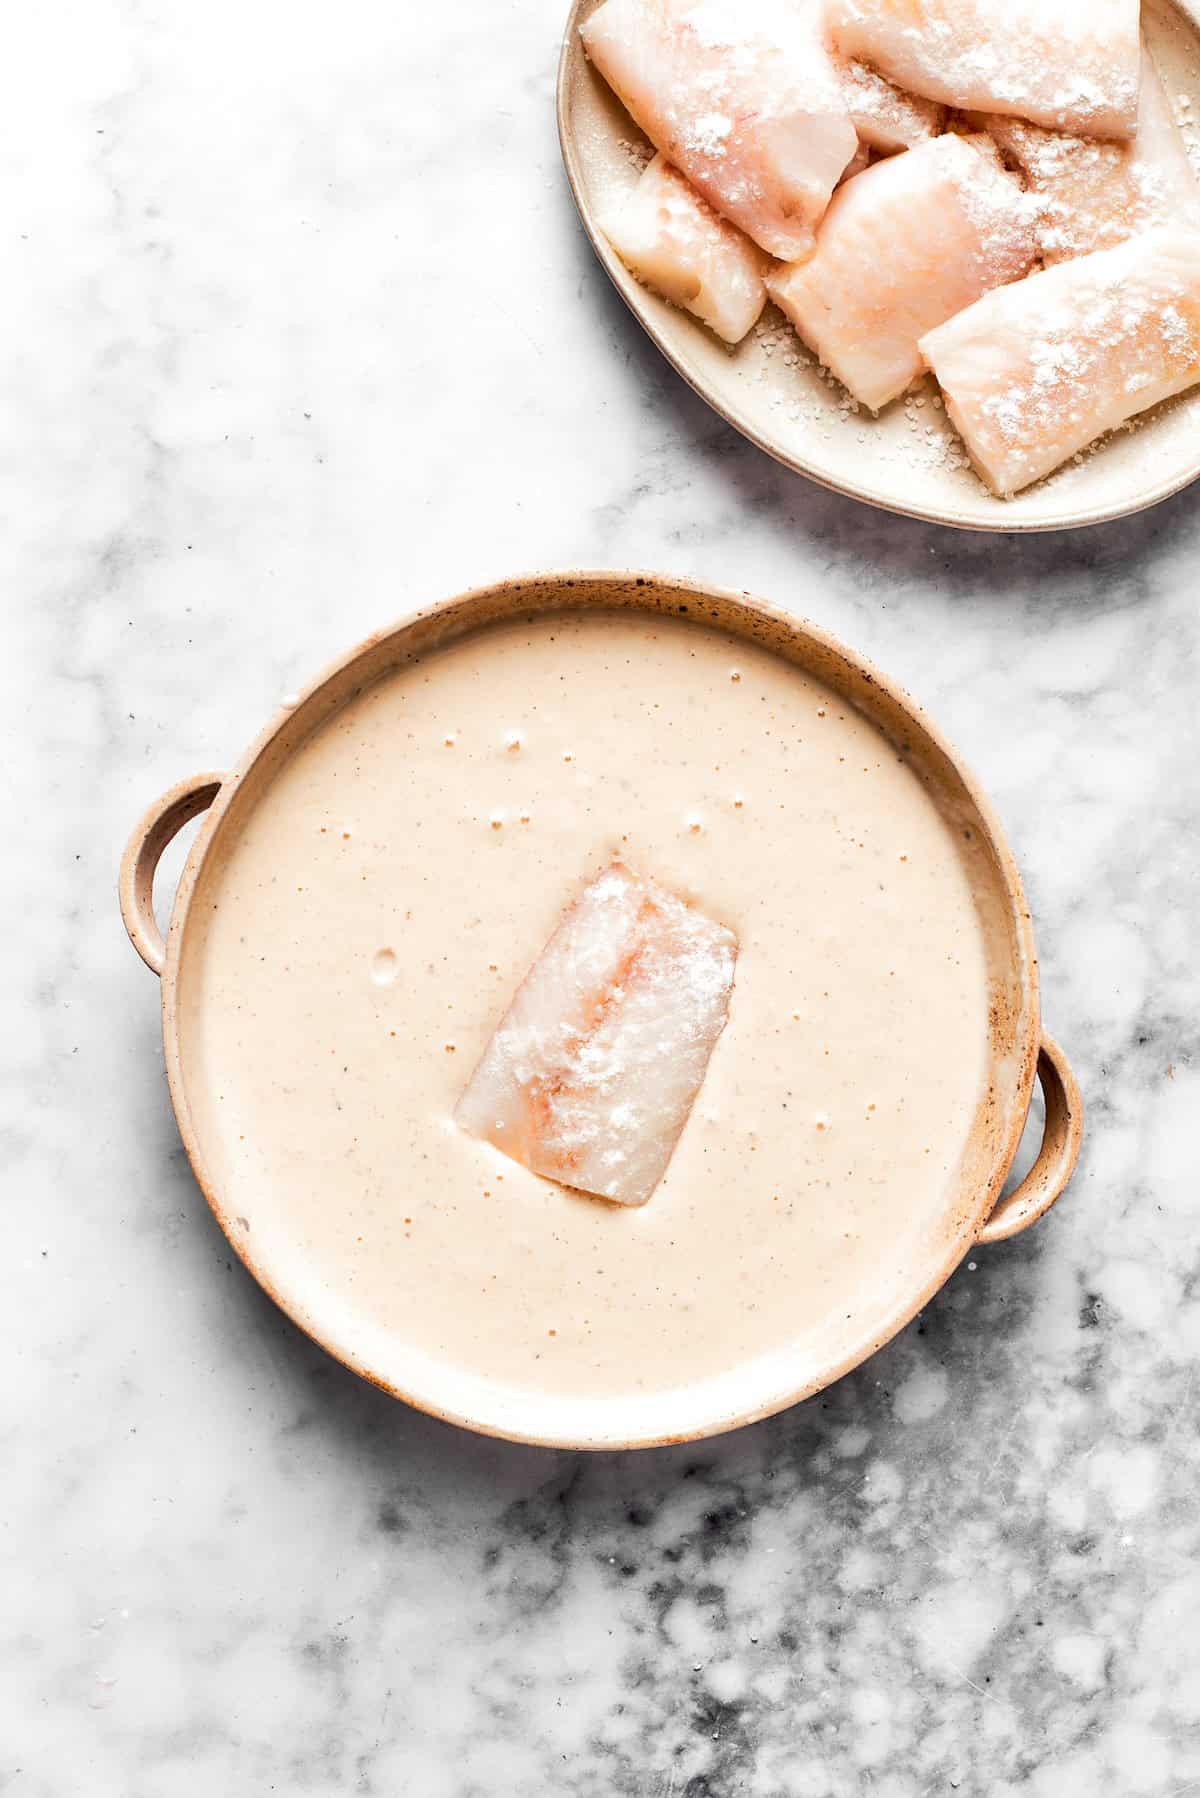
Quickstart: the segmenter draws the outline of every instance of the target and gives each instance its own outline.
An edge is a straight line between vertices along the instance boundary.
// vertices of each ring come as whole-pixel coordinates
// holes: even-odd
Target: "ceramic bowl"
[[[414,615],[372,638],[319,677],[298,700],[281,711],[229,773],[202,773],[182,782],[151,806],[132,835],[121,870],[120,901],[129,937],[160,981],[166,1073],[180,1131],[198,1182],[235,1251],[262,1286],[304,1330],[360,1375],[427,1412],[483,1432],[534,1443],[593,1448],[640,1446],[713,1434],[769,1414],[826,1386],[877,1350],[923,1306],[976,1243],[997,1243],[1032,1225],[1063,1192],[1074,1166],[1083,1124],[1079,1092],[1062,1052],[1040,1026],[1037,959],[1030,916],[1018,871],[991,807],[941,736],[906,695],[860,657],[817,628],[748,596],[648,573],[535,574],[469,592]],[[984,1087],[952,1185],[929,1240],[852,1323],[838,1315],[816,1342],[773,1366],[735,1366],[694,1389],[620,1399],[567,1398],[497,1387],[481,1394],[449,1365],[414,1360],[400,1345],[370,1350],[346,1300],[323,1302],[320,1277],[297,1287],[293,1261],[278,1263],[240,1223],[218,1170],[232,1164],[223,1134],[236,1127],[211,1096],[222,1078],[205,1031],[205,995],[221,987],[221,970],[207,964],[209,935],[196,924],[218,899],[223,861],[305,741],[363,689],[412,657],[490,623],[566,609],[682,615],[766,648],[816,678],[863,714],[911,766],[947,819],[975,899],[987,956],[991,998]],[[189,818],[205,814],[178,885],[165,939],[156,924],[152,901],[155,870],[168,843]],[[1029,1110],[1036,1078],[1047,1104],[1044,1139],[1033,1167],[1012,1193],[1002,1196]],[[335,895],[324,891],[315,865],[307,902],[330,908],[330,942],[338,941]],[[264,966],[260,990],[244,998],[269,1010],[281,974]],[[879,1241],[880,1267],[890,1268],[891,1244]],[[275,1167],[271,1176],[286,1192],[286,1171]]]

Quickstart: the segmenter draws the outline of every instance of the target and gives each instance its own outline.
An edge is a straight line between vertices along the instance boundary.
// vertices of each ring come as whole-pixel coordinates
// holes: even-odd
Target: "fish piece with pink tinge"
[[[614,863],[589,884],[568,910],[514,997],[455,1110],[457,1124],[538,1174],[626,1206],[644,1205],[665,1172],[728,1016],[738,946],[736,936],[653,881],[637,878],[622,863]]]
[[[601,226],[629,271],[668,300],[694,314],[728,343],[737,344],[757,321],[767,298],[763,279],[769,258],[742,233],[715,212],[660,153],[652,160],[620,207]]]
[[[943,389],[948,414],[962,436],[981,475],[996,494],[1007,496],[1042,478],[1111,429],[1200,381],[1200,232],[1160,228],[1108,249],[1069,261],[989,294],[925,337],[920,345]]]
[[[826,19],[832,43],[842,56],[867,63],[901,88],[957,108],[1019,116],[1054,129],[1091,136],[1129,138],[1137,131],[1140,48],[1140,0],[828,0]]]
[[[587,54],[646,135],[716,210],[772,255],[793,260],[811,252],[814,230],[858,142],[816,19],[786,0],[667,0],[605,0],[580,27]]]
[[[882,154],[893,154],[941,134],[945,128],[946,109],[936,102],[905,93],[863,63],[835,58],[835,65],[846,104],[862,144]]]
[[[1162,224],[1200,225],[1200,187],[1150,53],[1143,53],[1137,138],[1129,142],[1111,142],[1059,133],[1013,118],[989,114],[979,121],[1022,175],[1038,207],[1035,225],[1040,253],[1046,265],[1113,246],[1138,233]]]
[[[948,134],[874,165],[839,190],[822,225],[815,254],[807,261],[777,270],[767,278],[767,289],[807,343],[859,401],[877,410],[904,391],[926,366],[918,345],[923,335],[993,287],[1027,274],[1035,255],[1026,200],[1014,178],[1002,170],[993,147],[986,155],[969,139]]]
[[[871,153],[867,145],[860,141],[859,147],[855,155],[848,164],[839,181],[839,187],[863,172],[871,164]]]

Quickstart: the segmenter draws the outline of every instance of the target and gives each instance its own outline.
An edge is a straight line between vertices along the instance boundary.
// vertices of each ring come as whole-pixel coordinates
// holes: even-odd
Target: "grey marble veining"
[[[1078,535],[1020,540],[956,536],[845,503],[776,467],[730,432],[667,369],[609,289],[578,229],[558,166],[551,105],[560,4],[287,8],[276,0],[213,0],[205,7],[56,0],[13,17],[2,65],[0,443],[4,852],[0,1111],[7,1359],[0,1418],[0,1791],[16,1798],[190,1798],[361,1793],[380,1798],[727,1798],[1140,1798],[1200,1793],[1200,1534],[1195,1369],[1200,1348],[1196,902],[1200,816],[1200,488],[1143,517]],[[523,567],[640,563],[758,590],[815,618],[878,660],[926,703],[988,785],[1023,863],[1039,929],[1048,1024],[1069,1045],[1090,1101],[1090,1140],[1071,1196],[1028,1237],[976,1256],[897,1343],[825,1396],[757,1428],[689,1449],[591,1458],[485,1443],[418,1416],[359,1384],[287,1325],[232,1259],[187,1172],[163,1084],[155,984],[126,946],[112,894],[119,849],[140,808],[178,776],[237,756],[283,692],[412,602]]]

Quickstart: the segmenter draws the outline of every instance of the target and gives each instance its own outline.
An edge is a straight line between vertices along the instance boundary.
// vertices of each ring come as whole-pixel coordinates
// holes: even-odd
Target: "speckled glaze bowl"
[[[769,304],[759,328],[732,351],[690,315],[660,298],[630,275],[611,247],[599,224],[637,180],[636,152],[651,146],[585,55],[578,28],[602,0],[574,0],[566,25],[559,68],[557,104],[559,138],[571,191],[597,257],[634,315],[680,375],[733,427],[785,465],[832,489],[883,508],[959,528],[1024,533],[1085,526],[1138,511],[1158,503],[1200,476],[1200,387],[1158,407],[1090,453],[1009,500],[993,497],[968,466],[959,466],[961,443],[944,413],[931,403],[939,392],[932,376],[875,416],[844,411],[845,390],[822,375],[777,308]],[[1200,122],[1200,16],[1194,0],[1144,0],[1142,26],[1170,96],[1188,95]]]
[[[120,875],[120,905],[130,940],[160,980],[166,1072],[180,1131],[198,1182],[233,1248],[259,1283],[303,1329],[362,1377],[432,1414],[486,1433],[532,1443],[600,1449],[642,1446],[715,1434],[769,1414],[820,1390],[867,1358],[908,1322],[977,1243],[997,1243],[1027,1228],[1061,1196],[1074,1167],[1082,1134],[1082,1103],[1062,1050],[1041,1030],[1037,963],[1031,920],[1018,871],[991,808],[938,733],[902,691],[827,634],[748,596],[647,573],[533,574],[469,592],[417,613],[362,644],[280,712],[230,773],[204,773],[183,781],[151,806],[131,836]],[[566,609],[682,615],[766,648],[825,684],[867,718],[911,767],[947,820],[970,879],[985,942],[991,996],[985,1083],[953,1187],[921,1265],[866,1324],[831,1323],[826,1348],[795,1355],[782,1386],[752,1363],[690,1392],[641,1395],[629,1403],[498,1390],[484,1402],[466,1392],[453,1368],[415,1373],[401,1350],[385,1362],[364,1356],[351,1319],[299,1294],[233,1215],[213,1169],[224,1164],[218,1111],[202,1101],[211,1070],[201,1056],[205,983],[203,933],[191,925],[213,901],[224,857],[299,746],[355,696],[412,656],[489,623]],[[167,844],[188,820],[206,813],[179,883],[165,940],[151,904],[155,871]],[[1035,1078],[1045,1095],[1046,1121],[1041,1149],[1029,1173],[1009,1195],[1001,1197],[1028,1115]],[[265,972],[254,1005],[270,1008],[272,975]]]

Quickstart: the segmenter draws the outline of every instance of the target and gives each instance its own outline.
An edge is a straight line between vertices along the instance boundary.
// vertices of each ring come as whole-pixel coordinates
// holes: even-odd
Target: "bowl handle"
[[[161,977],[166,961],[166,946],[153,910],[153,884],[156,870],[164,850],[183,825],[213,804],[226,775],[205,772],[185,779],[172,788],[148,809],[131,835],[122,860],[119,878],[119,899],[123,921],[132,944],[148,967]]]
[[[985,1245],[1000,1242],[1019,1234],[1043,1215],[1059,1198],[1069,1182],[1077,1160],[1083,1135],[1084,1107],[1079,1086],[1062,1049],[1050,1036],[1042,1035],[1036,1073],[1045,1098],[1045,1120],[1042,1144],[1033,1166],[1016,1189],[997,1204],[976,1239]]]

